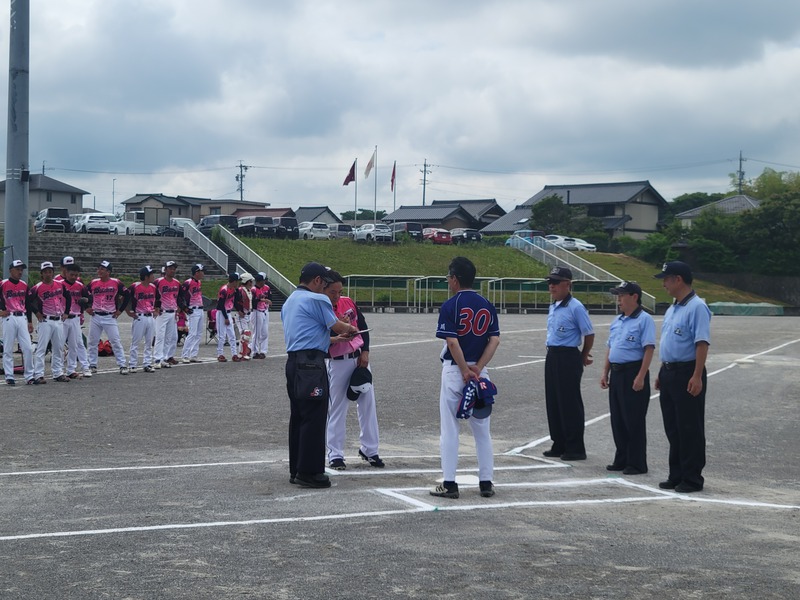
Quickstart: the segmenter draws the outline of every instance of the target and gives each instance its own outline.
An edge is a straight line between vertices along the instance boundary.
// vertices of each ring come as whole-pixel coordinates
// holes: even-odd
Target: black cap
[[[266,274],[263,272],[257,272],[255,276],[255,281],[265,281],[266,279]]]
[[[691,269],[688,264],[680,261],[671,261],[663,264],[662,271],[654,276],[655,278],[662,279],[665,277],[670,275],[681,276],[685,283],[690,283],[692,280],[692,274]]]
[[[139,274],[140,278],[143,279],[154,272],[152,268],[148,265],[146,265],[140,269]]]
[[[572,281],[573,277],[571,270],[569,268],[557,266],[552,268],[549,274],[546,278],[548,282],[553,281],[559,282],[564,281]]]
[[[204,267],[202,264],[198,263],[191,267],[191,274],[193,275],[200,271],[204,272]]]
[[[630,281],[622,281],[619,286],[609,289],[610,293],[614,295],[631,294],[638,294],[641,300],[642,294],[642,288],[638,283]]]
[[[228,274],[228,281],[231,282],[238,281],[240,280],[240,276],[238,272],[232,272]]]
[[[330,269],[317,262],[310,262],[303,266],[300,276],[300,281],[310,281],[317,277],[320,277],[328,283],[334,282],[329,273]]]
[[[98,267],[101,267],[106,269],[110,271],[112,270],[112,266],[109,260],[104,260],[99,263]]]
[[[356,401],[359,397],[361,393],[368,391],[372,385],[372,373],[365,367],[356,367],[352,373],[346,393],[347,397],[352,401]]]

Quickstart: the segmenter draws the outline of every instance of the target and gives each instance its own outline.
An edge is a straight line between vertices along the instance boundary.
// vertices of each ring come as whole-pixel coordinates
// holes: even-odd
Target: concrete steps
[[[52,260],[58,272],[61,258],[66,255],[73,256],[85,274],[93,274],[100,260],[108,260],[112,263],[114,276],[126,275],[138,278],[139,269],[149,263],[158,273],[167,260],[173,260],[178,263],[180,276],[189,276],[191,265],[201,262],[206,268],[206,275],[215,278],[225,276],[225,272],[214,264],[191,242],[180,237],[140,236],[126,236],[48,232],[29,235],[29,270],[37,271],[41,262]]]

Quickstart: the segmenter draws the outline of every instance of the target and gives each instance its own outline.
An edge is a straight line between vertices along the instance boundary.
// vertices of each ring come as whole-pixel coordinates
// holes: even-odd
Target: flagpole
[[[357,218],[357,191],[358,187],[357,183],[358,177],[357,174],[354,179],[355,187],[354,213],[353,225],[355,229]],[[357,161],[357,156],[354,161],[354,173],[358,174]]]
[[[375,174],[374,175],[374,202],[373,219],[373,223],[377,223],[377,182],[378,178],[377,157],[377,144],[375,147],[374,156],[375,160],[374,165]]]
[[[393,166],[391,182],[391,185],[393,193],[393,213],[396,213],[396,161],[395,159]],[[393,225],[392,229],[393,235],[393,241],[395,241],[395,234],[396,234],[394,226],[396,222],[396,215],[393,220]]]

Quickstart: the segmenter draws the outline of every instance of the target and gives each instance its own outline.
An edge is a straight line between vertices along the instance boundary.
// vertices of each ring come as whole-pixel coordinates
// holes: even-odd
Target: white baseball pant
[[[455,418],[462,395],[464,383],[459,367],[453,361],[444,361],[442,370],[440,396],[440,439],[441,461],[444,481],[456,481],[456,475],[458,460],[460,419]],[[477,419],[473,417],[467,419],[472,431],[476,448],[480,481],[492,481],[493,471],[493,453],[490,429],[491,416],[484,419]],[[488,373],[485,368],[479,375],[488,379]]]
[[[261,353],[266,355],[268,351],[268,346],[269,332],[268,328],[269,322],[269,314],[268,310],[255,310],[251,315],[253,328],[252,333],[252,347],[254,353]]]
[[[234,330],[233,319],[233,314],[229,313],[228,325],[225,324],[225,318],[221,311],[217,311],[216,315],[217,333],[217,355],[220,356],[224,355],[224,346],[226,339],[230,346],[232,356],[236,355],[237,349],[237,342]]]
[[[344,458],[344,451],[346,432],[346,416],[351,403],[346,394],[352,374],[357,365],[358,358],[345,358],[340,360],[328,359],[327,363],[330,391],[326,438],[329,461],[338,458]],[[379,454],[379,434],[374,389],[373,385],[369,391],[361,394],[356,402],[360,431],[359,438],[361,451],[369,457]]]
[[[98,356],[98,344],[100,340],[101,333],[105,332],[114,353],[114,357],[117,364],[120,368],[126,367],[125,353],[120,338],[118,323],[116,319],[113,315],[100,315],[94,314],[91,318],[89,329],[88,344],[89,344],[88,355],[90,365],[97,366]]]
[[[81,329],[79,315],[71,318],[67,318],[63,323],[65,342],[67,347],[66,370],[67,375],[77,372],[77,365],[79,362],[84,372],[89,371],[89,363],[86,348],[84,344]]]
[[[198,356],[200,343],[203,334],[204,320],[204,312],[202,308],[194,308],[190,314],[187,314],[186,318],[188,329],[188,333],[185,339],[182,354],[182,358],[194,358]]]
[[[144,349],[142,366],[152,366],[153,356],[153,342],[155,334],[155,322],[152,316],[137,315],[135,319],[133,319],[131,327],[131,341],[128,365],[131,368],[137,368],[139,344],[144,340]]]
[[[155,320],[155,336],[154,359],[157,364],[175,356],[177,345],[177,331],[176,316],[175,312],[168,313],[162,311]]]
[[[45,320],[39,322],[37,328],[37,343],[36,350],[34,354],[34,379],[44,377],[45,367],[45,357],[48,344],[51,344],[51,371],[54,379],[64,374],[64,330],[60,316],[55,320],[45,317]]]
[[[28,324],[26,317],[22,316],[9,315],[3,319],[3,368],[6,379],[14,379],[14,361],[13,356],[14,344],[18,343],[22,354],[24,366],[24,377],[26,381],[33,380],[34,374],[31,338],[27,328]]]

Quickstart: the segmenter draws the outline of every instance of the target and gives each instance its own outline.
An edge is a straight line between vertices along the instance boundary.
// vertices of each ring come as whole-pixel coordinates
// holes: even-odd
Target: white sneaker
[[[161,367],[161,363],[158,361],[156,361],[153,366],[154,366],[155,369],[160,369]]]
[[[120,367],[120,369],[119,371],[121,375],[128,375],[129,373],[129,372],[128,368],[124,367]]]
[[[92,373],[91,369],[86,369],[88,370],[83,371],[83,377],[88,378],[92,377]]]
[[[165,361],[163,361],[160,363],[161,367],[159,368],[171,368],[172,366],[169,362]]]
[[[128,371],[130,374],[134,374],[137,373],[138,369],[136,367],[132,367],[128,369]]]
[[[181,360],[182,363],[184,364],[188,364],[192,361],[187,357],[183,357]]]

